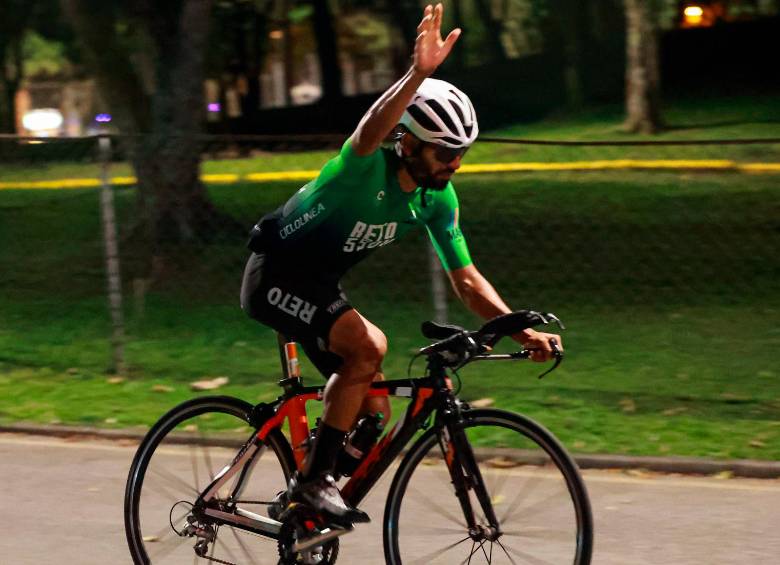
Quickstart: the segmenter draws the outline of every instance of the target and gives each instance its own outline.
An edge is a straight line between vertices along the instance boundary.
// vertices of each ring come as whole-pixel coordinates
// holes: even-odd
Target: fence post
[[[112,356],[109,371],[122,374],[125,370],[124,353],[124,343],[125,337],[122,307],[122,292],[114,201],[114,195],[110,185],[109,172],[111,157],[111,138],[107,136],[98,136],[98,143],[99,158],[101,166],[101,218],[103,230],[104,248],[104,254],[107,278],[107,286],[112,327],[111,345],[112,349]]]
[[[434,320],[439,323],[447,323],[448,314],[446,286],[444,278],[444,273],[440,262],[432,244],[428,241],[429,270],[431,281],[431,287],[434,310]]]

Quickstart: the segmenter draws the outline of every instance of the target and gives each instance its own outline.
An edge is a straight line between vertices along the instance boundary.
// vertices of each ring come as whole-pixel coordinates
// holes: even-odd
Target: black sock
[[[321,422],[318,428],[317,435],[306,461],[302,475],[304,481],[308,480],[322,473],[333,473],[336,464],[337,458],[343,446],[347,433]]]

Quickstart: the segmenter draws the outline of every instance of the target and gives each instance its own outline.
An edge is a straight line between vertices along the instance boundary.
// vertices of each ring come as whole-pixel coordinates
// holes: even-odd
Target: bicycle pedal
[[[306,551],[314,547],[322,545],[353,530],[353,528],[326,528],[317,534],[294,543],[292,549],[294,553]]]
[[[304,520],[318,517],[317,513],[311,507],[304,503],[296,502],[290,502],[286,508],[279,515],[277,519],[280,522],[291,522]]]

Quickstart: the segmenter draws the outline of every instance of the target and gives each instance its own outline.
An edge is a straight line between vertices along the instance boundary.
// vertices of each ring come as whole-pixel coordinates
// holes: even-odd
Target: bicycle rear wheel
[[[182,404],[169,411],[148,433],[139,447],[129,473],[125,496],[125,528],[131,554],[135,563],[173,564],[178,563],[191,564],[199,560],[193,548],[199,538],[179,535],[195,501],[218,472],[231,463],[238,450],[256,431],[248,423],[252,405],[231,397],[203,397]],[[286,489],[288,479],[295,468],[292,452],[288,443],[279,430],[274,430],[267,437],[266,442],[250,464],[237,505],[245,510],[267,516],[269,504],[279,492]],[[240,529],[223,525],[215,526],[216,540],[208,545],[207,556],[242,565],[249,563],[278,563],[277,540],[250,534]],[[241,474],[236,474],[217,495],[220,500],[227,500]]]
[[[400,465],[389,491],[384,520],[384,547],[387,564],[398,565],[449,563],[534,564],[559,564],[589,565],[591,556],[593,529],[591,509],[586,489],[575,463],[554,436],[542,426],[523,416],[497,410],[463,411],[466,437],[471,444],[487,443],[501,448],[483,452],[477,448],[477,462],[502,533],[493,541],[470,534],[439,444],[440,430],[434,428],[425,433],[410,450]],[[489,526],[472,488],[470,494],[478,525]]]

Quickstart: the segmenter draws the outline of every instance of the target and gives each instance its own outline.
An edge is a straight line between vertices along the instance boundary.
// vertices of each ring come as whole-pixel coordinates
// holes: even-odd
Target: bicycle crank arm
[[[292,550],[294,553],[306,551],[312,548],[325,543],[350,532],[354,529],[350,527],[345,529],[340,528],[328,529],[323,530],[320,534],[305,539],[297,542],[293,545]]]

